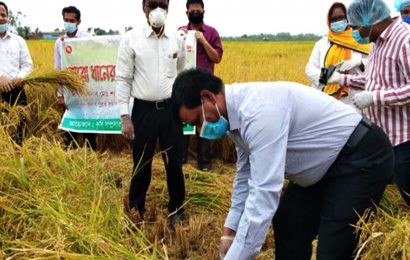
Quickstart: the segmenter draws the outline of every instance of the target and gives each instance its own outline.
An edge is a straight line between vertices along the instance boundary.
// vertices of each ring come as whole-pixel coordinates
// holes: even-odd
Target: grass
[[[227,162],[234,161],[235,155],[231,142],[227,139],[212,144],[214,156],[221,159],[215,162],[215,170],[209,173],[196,170],[193,161],[184,167],[187,197],[185,206],[188,218],[185,224],[171,230],[167,224],[168,213],[166,206],[168,198],[163,163],[160,155],[156,155],[153,161],[153,178],[147,198],[146,222],[133,224],[126,209],[128,192],[132,167],[132,159],[128,142],[117,136],[98,136],[99,153],[95,153],[86,149],[66,150],[61,146],[61,132],[56,130],[62,111],[55,105],[55,88],[32,85],[27,88],[30,103],[28,107],[22,108],[2,104],[0,122],[0,211],[0,259],[199,259],[216,259],[221,231],[230,203],[235,166]],[[217,72],[228,83],[246,81],[277,80],[294,80],[307,83],[303,75],[304,66],[314,43],[240,43],[226,42],[223,63],[217,67]],[[409,208],[404,205],[396,188],[390,185],[385,194],[380,209],[357,224],[362,233],[359,249],[362,259],[410,259],[409,247],[410,221]],[[52,70],[53,42],[34,41],[28,43],[34,59],[36,72],[43,73]],[[10,136],[22,117],[26,118],[25,134],[26,140],[21,147],[15,145]],[[274,259],[273,234],[272,229],[257,259]]]

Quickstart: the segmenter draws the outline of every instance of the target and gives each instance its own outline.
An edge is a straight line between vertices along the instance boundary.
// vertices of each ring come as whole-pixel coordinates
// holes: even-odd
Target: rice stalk
[[[55,92],[61,88],[65,89],[77,95],[81,96],[86,94],[86,86],[84,82],[81,77],[74,73],[67,70],[52,70],[45,72],[40,72],[34,73],[30,75],[23,79],[23,84],[30,86],[46,86],[52,88]]]

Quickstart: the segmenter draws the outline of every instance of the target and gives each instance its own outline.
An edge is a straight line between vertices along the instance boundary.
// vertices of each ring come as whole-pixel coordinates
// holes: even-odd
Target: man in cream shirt
[[[129,195],[130,209],[138,212],[140,217],[144,218],[146,193],[150,184],[151,174],[151,164],[157,140],[158,138],[163,155],[167,177],[168,188],[170,199],[168,207],[170,214],[170,224],[180,221],[183,216],[183,203],[185,195],[184,180],[182,170],[182,144],[183,132],[182,127],[174,122],[170,105],[170,99],[172,91],[172,86],[178,72],[185,67],[185,45],[180,38],[166,27],[165,22],[168,11],[168,0],[142,0],[143,9],[148,22],[128,32],[123,38],[119,48],[117,67],[117,98],[120,105],[123,135],[129,139],[133,140],[133,154],[134,164]],[[134,99],[132,113],[128,110],[130,98]]]
[[[0,2],[0,90],[3,101],[13,105],[15,104],[24,106],[27,105],[27,100],[25,92],[23,88],[22,79],[28,75],[32,70],[32,60],[27,45],[22,37],[9,32],[9,24],[8,7],[4,2]],[[18,126],[16,135],[14,139],[18,143],[22,142],[23,135],[24,119],[23,119]]]

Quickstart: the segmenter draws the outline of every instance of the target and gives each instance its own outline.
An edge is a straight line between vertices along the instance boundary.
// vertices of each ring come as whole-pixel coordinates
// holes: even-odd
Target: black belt
[[[361,121],[357,126],[351,135],[347,142],[345,146],[348,148],[352,148],[356,146],[371,129],[373,123],[368,119],[365,117],[363,117]]]
[[[134,107],[141,109],[145,109],[160,110],[164,109],[170,106],[171,104],[171,99],[168,99],[156,101],[147,101],[134,98]]]

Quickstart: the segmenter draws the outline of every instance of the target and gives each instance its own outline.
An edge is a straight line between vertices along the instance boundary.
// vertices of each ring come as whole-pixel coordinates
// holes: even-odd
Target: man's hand
[[[368,91],[364,91],[357,94],[353,97],[353,102],[356,107],[360,109],[363,109],[373,105],[374,101],[373,100],[373,92]]]
[[[206,41],[206,40],[202,32],[198,31],[196,31],[195,35],[198,42],[202,44],[203,45]]]
[[[334,71],[330,78],[327,81],[328,84],[341,84],[342,79],[341,78],[341,74],[339,72],[335,71]]]
[[[24,86],[23,79],[21,78],[17,78],[13,80],[12,83],[15,89],[16,88],[22,88]]]
[[[123,115],[121,116],[122,124],[122,135],[128,139],[130,140],[134,140],[135,136],[134,135],[134,127],[130,116],[128,115]]]
[[[2,92],[10,92],[14,87],[10,80],[5,76],[0,76],[0,87]]]
[[[224,259],[224,258],[228,252],[234,240],[236,233],[235,231],[228,228],[224,227],[223,234],[221,238],[220,246],[219,251],[219,255],[221,260]]]
[[[343,61],[337,65],[339,67],[338,71],[345,72],[347,72],[353,69],[360,67],[362,64],[362,60],[360,59],[350,59],[352,60],[344,61]]]

